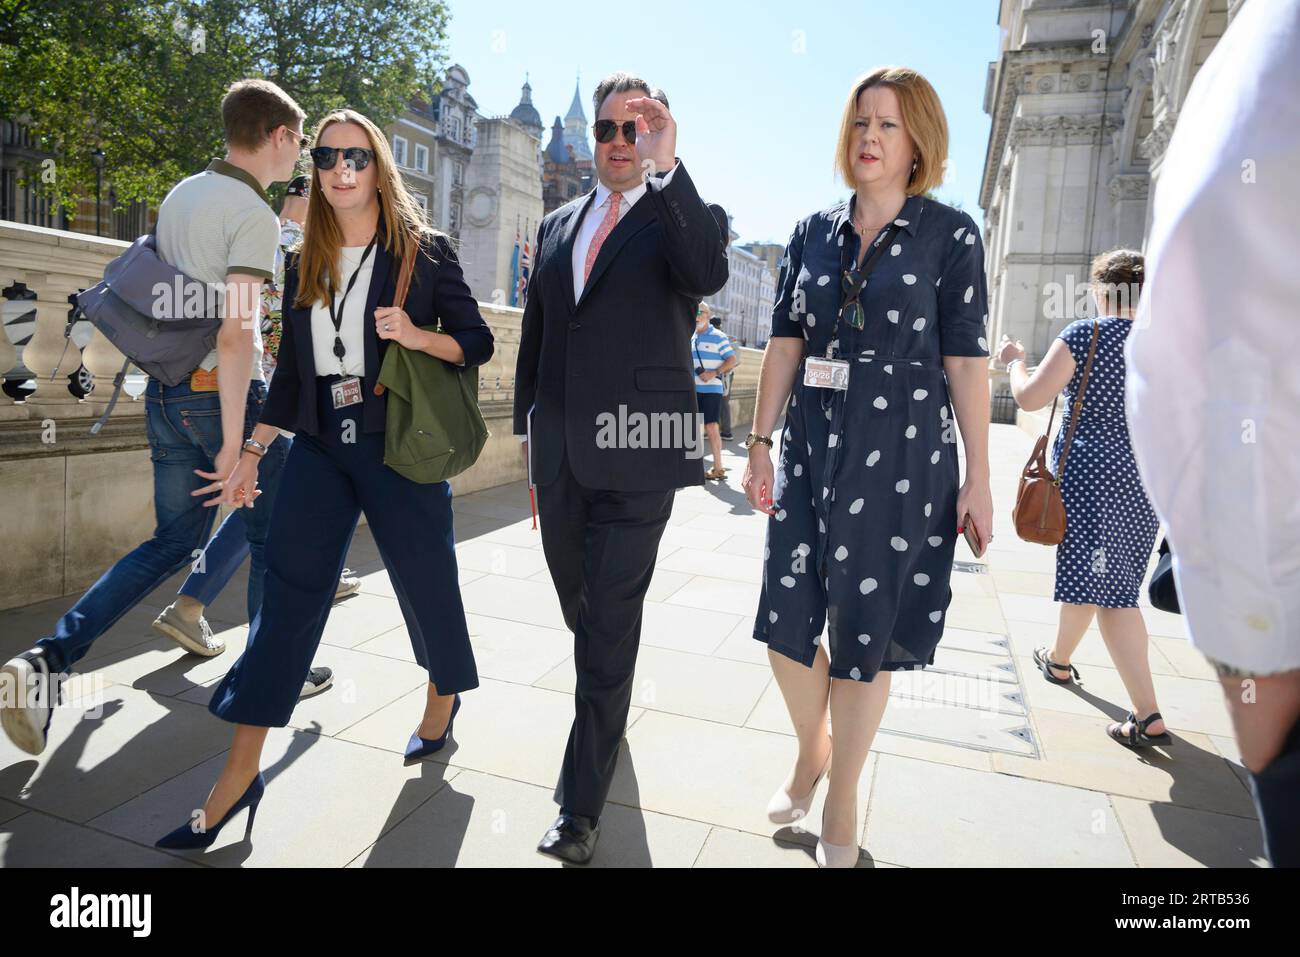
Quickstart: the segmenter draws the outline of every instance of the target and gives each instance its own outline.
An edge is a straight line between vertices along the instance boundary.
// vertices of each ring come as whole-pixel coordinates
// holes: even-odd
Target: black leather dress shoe
[[[547,831],[537,848],[540,853],[546,854],[574,864],[585,864],[589,862],[594,852],[600,831],[599,824],[586,817],[562,812],[555,822]]]

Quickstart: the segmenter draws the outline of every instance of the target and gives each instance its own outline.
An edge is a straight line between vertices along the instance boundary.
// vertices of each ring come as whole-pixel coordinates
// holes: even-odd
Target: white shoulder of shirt
[[[1293,544],[1300,536],[1300,514],[1291,505],[1300,477],[1300,420],[1277,410],[1300,406],[1300,382],[1294,374],[1294,345],[1300,344],[1293,306],[1300,297],[1300,271],[1295,270],[1300,202],[1293,175],[1300,155],[1300,0],[1244,3],[1192,84],[1167,152],[1157,189],[1146,266],[1148,277],[1128,344],[1128,419],[1134,450],[1148,494],[1168,533],[1184,617],[1194,645],[1213,659],[1265,675],[1300,668],[1300,567]],[[1209,298],[1192,278],[1203,274],[1208,266],[1216,277],[1216,295]]]

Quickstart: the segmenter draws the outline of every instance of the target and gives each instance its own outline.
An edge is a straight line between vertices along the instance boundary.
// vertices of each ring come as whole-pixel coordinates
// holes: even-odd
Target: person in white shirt
[[[707,303],[701,302],[697,310],[696,331],[691,340],[692,357],[694,364],[696,392],[705,432],[713,457],[713,468],[705,473],[706,480],[725,480],[727,470],[722,466],[721,411],[726,399],[724,379],[740,362],[728,336],[711,323],[711,311]]]
[[[1158,179],[1148,253],[1148,284],[1128,346],[1128,404],[1134,449],[1151,501],[1167,528],[1179,596],[1192,643],[1217,666],[1263,826],[1266,850],[1274,866],[1300,866],[1300,521],[1295,489],[1300,486],[1300,376],[1295,365],[1300,336],[1295,310],[1300,299],[1300,190],[1294,180],[1300,154],[1300,0],[1244,3],[1191,86]]]

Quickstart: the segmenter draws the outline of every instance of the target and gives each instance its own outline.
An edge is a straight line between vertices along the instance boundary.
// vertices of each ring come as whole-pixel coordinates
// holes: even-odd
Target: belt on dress
[[[867,362],[878,361],[896,364],[909,364],[915,366],[932,369],[943,369],[942,358],[886,356],[877,354],[874,350],[863,350],[857,353],[842,354],[834,357],[841,359],[855,358],[859,362]],[[819,358],[824,358],[824,356],[805,356],[804,360],[814,357]]]

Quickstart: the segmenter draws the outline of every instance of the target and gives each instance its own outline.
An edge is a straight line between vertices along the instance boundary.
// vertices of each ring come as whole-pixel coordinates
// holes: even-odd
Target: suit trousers
[[[263,605],[252,623],[245,652],[216,688],[208,709],[230,722],[267,727],[287,725],[323,633],[337,585],[359,517],[364,512],[401,609],[417,660],[442,695],[470,690],[479,684],[459,587],[454,543],[451,488],[447,482],[420,484],[404,478],[383,463],[384,434],[362,432],[362,403],[334,410],[330,396],[331,377],[319,377],[317,404],[320,427],[316,434],[299,433],[290,448],[267,538]]]
[[[556,799],[562,811],[598,819],[612,782],[629,711],[641,629],[644,598],[651,581],[660,540],[671,513],[675,490],[630,492],[590,489],[578,483],[565,457],[555,481],[537,488],[538,508],[543,549],[568,628],[573,632],[576,677],[575,716],[567,744]]]

